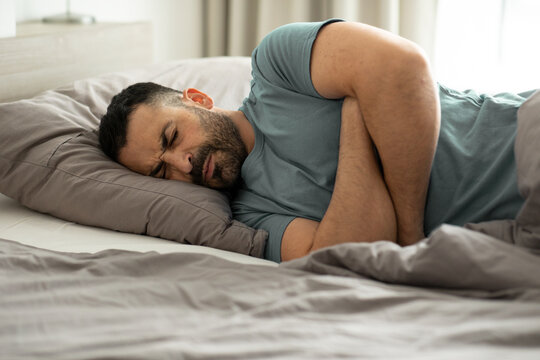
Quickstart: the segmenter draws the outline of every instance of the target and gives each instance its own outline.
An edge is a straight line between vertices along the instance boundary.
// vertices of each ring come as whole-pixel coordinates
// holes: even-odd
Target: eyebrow
[[[164,152],[168,145],[168,140],[166,135],[166,131],[173,125],[173,121],[171,120],[166,123],[161,132],[160,141],[161,139],[161,150]],[[157,166],[153,168],[153,169],[149,174],[148,176],[154,176],[159,173],[165,162],[161,161]]]

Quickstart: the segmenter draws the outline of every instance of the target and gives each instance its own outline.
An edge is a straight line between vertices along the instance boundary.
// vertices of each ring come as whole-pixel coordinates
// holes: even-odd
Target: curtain
[[[433,57],[437,6],[437,0],[203,0],[203,40],[204,56],[249,56],[253,50],[263,37],[275,28],[286,23],[302,21],[319,21],[331,18],[342,18],[348,21],[354,21],[361,22],[387,30],[413,41],[422,47],[431,59]]]

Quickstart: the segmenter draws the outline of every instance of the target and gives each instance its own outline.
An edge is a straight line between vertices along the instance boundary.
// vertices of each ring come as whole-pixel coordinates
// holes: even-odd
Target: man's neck
[[[238,110],[237,111],[225,110],[217,108],[214,110],[222,113],[227,116],[230,117],[239,132],[241,138],[245,145],[248,155],[252,150],[255,143],[255,134],[252,125],[244,114],[244,113]]]

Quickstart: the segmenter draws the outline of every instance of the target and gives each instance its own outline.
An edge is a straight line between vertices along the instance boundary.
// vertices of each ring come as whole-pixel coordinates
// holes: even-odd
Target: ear
[[[188,88],[183,91],[183,97],[186,101],[194,103],[193,105],[201,106],[209,110],[213,108],[213,101],[211,97],[204,93],[196,89],[192,88]]]

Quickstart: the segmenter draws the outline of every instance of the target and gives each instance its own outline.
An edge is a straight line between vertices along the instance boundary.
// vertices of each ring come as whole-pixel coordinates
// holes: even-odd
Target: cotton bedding
[[[18,201],[0,195],[0,359],[143,359],[164,358],[201,359],[326,358],[473,359],[490,358],[540,359],[540,148],[540,92],[534,95],[520,108],[516,150],[519,191],[527,201],[516,219],[467,225],[467,229],[444,225],[418,244],[403,248],[389,242],[338,245],[280,265],[256,258],[264,249],[265,233],[232,221],[226,195],[137,175],[108,160],[97,150],[94,130],[110,96],[132,81],[153,80],[175,87],[196,86],[216,97],[223,108],[237,105],[249,89],[249,60],[243,58],[182,61],[132,72],[90,79],[19,102],[0,105],[0,191]],[[125,234],[97,227],[136,233]],[[177,243],[207,245],[199,247]]]
[[[0,292],[0,348],[4,359],[304,359],[364,358],[435,359],[539,359],[540,349],[540,257],[527,250],[469,230],[448,225],[436,230],[433,237],[405,249],[386,241],[369,244],[345,244],[319,251],[305,258],[271,267],[235,263],[206,254],[136,252],[109,250],[97,253],[63,253],[40,249],[0,239]]]

